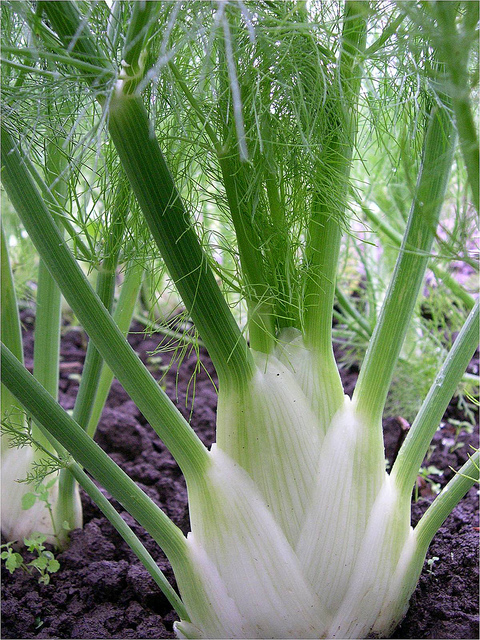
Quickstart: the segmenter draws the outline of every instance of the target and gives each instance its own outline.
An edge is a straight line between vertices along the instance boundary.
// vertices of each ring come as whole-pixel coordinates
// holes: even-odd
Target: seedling
[[[49,585],[51,574],[58,572],[60,568],[60,564],[52,552],[47,549],[44,544],[47,538],[45,534],[36,533],[30,538],[24,538],[23,542],[27,551],[35,554],[38,556],[27,563],[19,552],[15,551],[12,547],[15,543],[11,542],[5,544],[0,547],[5,550],[0,553],[0,558],[4,560],[6,568],[10,573],[14,573],[17,569],[21,569],[31,575],[36,571],[40,574],[38,581],[40,584]]]

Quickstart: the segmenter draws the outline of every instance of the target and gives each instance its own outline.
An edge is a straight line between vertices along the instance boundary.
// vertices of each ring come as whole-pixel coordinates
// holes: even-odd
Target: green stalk
[[[113,316],[114,321],[122,333],[126,334],[130,326],[135,307],[142,281],[144,270],[141,264],[134,262],[127,267],[125,277],[120,292],[119,298]],[[99,421],[114,377],[113,373],[109,367],[104,363],[99,378],[94,402],[92,407],[87,429],[87,433],[93,438]]]
[[[470,98],[470,88],[468,68],[470,44],[477,36],[474,27],[472,32],[465,35],[458,33],[456,25],[457,11],[457,2],[441,2],[437,0],[434,4],[438,23],[441,31],[441,36],[438,40],[438,47],[448,72],[451,85],[450,95],[455,117],[461,149],[466,168],[474,205],[479,213],[480,169],[480,154],[475,120],[472,110]],[[478,21],[478,2],[466,3],[473,5],[476,16],[472,22],[476,25]]]
[[[307,255],[309,270],[309,278],[306,284],[304,300],[304,333],[306,345],[318,354],[320,370],[327,385],[331,416],[343,403],[343,390],[332,349],[332,318],[335,293],[335,286],[341,239],[341,221],[345,214],[347,191],[356,127],[355,113],[360,87],[358,57],[365,50],[368,2],[346,1],[340,57],[338,65],[340,85],[338,89],[342,95],[334,103],[342,105],[343,113],[337,115],[340,120],[333,118],[333,126],[344,128],[340,133],[333,133],[329,143],[328,168],[320,167],[317,179],[318,187],[314,196],[307,240]]]
[[[424,277],[449,177],[455,143],[454,130],[446,109],[435,107],[430,116],[425,136],[423,157],[414,198],[403,242],[390,285],[361,369],[354,396],[358,409],[370,424],[381,424],[382,414],[393,373]]]
[[[40,258],[38,273],[38,281],[34,339],[34,361],[33,374],[40,383],[53,397],[57,399],[58,391],[60,347],[61,309],[61,293],[55,281],[51,276],[44,262]]]
[[[0,223],[1,229],[1,250],[0,254],[1,268],[0,272],[1,278],[1,285],[0,292],[1,296],[0,315],[0,323],[1,339],[8,347],[19,361],[23,364],[23,351],[20,319],[17,302],[12,271],[10,263],[6,236],[3,224]],[[1,391],[1,416],[2,420],[17,404],[8,390],[2,384]]]
[[[226,147],[218,155],[224,185],[235,231],[241,264],[246,286],[246,296],[248,308],[248,323],[250,346],[254,349],[268,354],[273,350],[275,332],[273,316],[273,308],[270,299],[271,293],[265,278],[263,266],[263,256],[252,228],[245,216],[240,205],[241,195],[235,175],[233,155]]]
[[[113,206],[112,223],[108,230],[104,248],[104,258],[100,266],[97,279],[97,295],[107,310],[111,313],[115,290],[115,279],[120,245],[124,234],[127,213],[129,189],[126,176],[122,175]],[[76,399],[72,418],[86,430],[88,425],[95,400],[102,368],[103,359],[92,341],[89,341],[81,381]]]
[[[427,266],[442,283],[457,297],[461,300],[467,310],[472,311],[476,300],[445,270],[432,262]],[[365,205],[361,204],[362,210],[370,222],[374,224],[376,228],[383,232],[394,244],[395,246],[400,247],[402,243],[402,235],[397,231],[386,221],[381,219],[378,215]]]
[[[183,79],[175,64],[171,62],[169,66],[177,82],[199,119],[215,149],[219,162],[228,203],[237,238],[240,260],[247,284],[246,294],[249,314],[249,332],[250,346],[254,349],[268,354],[274,347],[274,334],[273,309],[269,299],[268,288],[262,266],[263,262],[262,254],[248,224],[241,213],[242,209],[239,204],[238,182],[235,177],[235,172],[232,167],[233,152],[222,146],[196,99]]]
[[[450,514],[454,508],[470,489],[479,479],[479,474],[480,452],[477,450],[448,483],[427,510],[415,528],[414,532],[417,538],[418,554],[425,554],[434,536],[445,520]]]
[[[99,67],[107,73],[113,75],[113,68],[87,26],[86,21],[81,20],[74,2],[54,2],[43,0],[37,4],[39,12],[43,10],[46,14],[50,25],[60,37],[66,48],[74,56],[85,62]],[[84,78],[89,84],[96,83],[100,77],[96,74],[92,75],[85,74]]]
[[[222,384],[240,387],[253,375],[254,366],[245,341],[219,289],[175,186],[157,141],[151,134],[148,116],[140,98],[123,94],[126,85],[125,80],[113,95],[109,104],[109,130],[148,225],[167,265],[171,276],[205,343]],[[64,43],[82,59],[98,59],[106,69],[110,69],[110,65],[72,2],[43,2],[42,6],[50,22]],[[99,80],[81,76],[91,85]],[[96,95],[100,102],[104,101],[102,95]]]
[[[130,547],[137,557],[142,563],[182,620],[189,620],[188,614],[181,600],[173,588],[169,583],[151,555],[131,529],[89,477],[77,463],[70,463],[67,468],[86,492]]]
[[[90,337],[126,391],[135,402],[143,414],[178,462],[187,478],[201,474],[209,463],[208,452],[191,428],[137,357],[107,311],[101,303],[62,238],[53,220],[37,190],[17,148],[6,130],[2,129],[1,143],[2,147],[2,180],[7,193],[35,246],[59,285],[67,301]]]
[[[112,97],[109,106],[109,131],[153,237],[157,244],[170,274],[208,350],[218,374],[221,384],[232,384],[240,388],[253,374],[254,366],[245,341],[219,289],[172,178],[156,139],[151,133],[149,120],[141,99],[116,92]]]
[[[145,51],[144,46],[150,28],[149,23],[161,6],[159,2],[151,0],[148,2],[137,2],[133,3],[133,8],[126,36],[123,54],[123,59],[125,63],[124,71],[129,80],[125,83],[125,89],[126,93],[133,93],[135,89],[142,77],[143,73]]]
[[[420,466],[443,415],[477,347],[480,327],[479,320],[479,302],[477,301],[466,322],[456,339],[452,348],[435,379],[431,388],[400,450],[393,467],[391,475],[395,480],[400,492],[409,494],[415,482]]]
[[[186,540],[179,528],[155,504],[85,432],[18,361],[2,342],[1,349],[1,372],[4,383],[10,391],[33,417],[38,423],[42,424],[55,439],[116,499],[126,508],[129,512],[147,531],[166,553],[172,563],[176,561],[181,562],[186,553]]]
[[[366,10],[369,4],[364,2],[346,1],[345,8],[341,52],[338,66],[341,98],[337,98],[338,104],[347,102],[340,115],[341,123],[334,117],[332,127],[343,127],[342,133],[334,133],[329,143],[328,168],[320,167],[318,176],[319,188],[314,198],[308,236],[307,252],[309,267],[309,279],[306,285],[305,297],[304,332],[307,345],[319,352],[332,370],[335,366],[332,349],[332,315],[341,238],[341,222],[345,213],[347,189],[356,128],[356,120],[354,116],[360,87],[360,78],[358,64],[358,56],[364,51],[366,39]],[[335,197],[329,194],[333,188],[336,192]]]

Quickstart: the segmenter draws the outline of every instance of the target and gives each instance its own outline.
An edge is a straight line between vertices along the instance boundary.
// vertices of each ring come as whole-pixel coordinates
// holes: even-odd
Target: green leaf
[[[23,560],[22,556],[18,553],[10,553],[7,558],[5,564],[8,571],[13,574],[15,570],[22,566]]]
[[[33,507],[37,500],[37,496],[33,493],[30,492],[25,494],[22,497],[22,508],[23,510],[27,510]]]
[[[32,566],[36,568],[40,571],[44,571],[47,567],[49,560],[43,555],[33,560],[29,563],[29,566]]]
[[[55,559],[51,559],[48,564],[47,569],[48,573],[55,573],[60,569],[60,565],[59,561]]]

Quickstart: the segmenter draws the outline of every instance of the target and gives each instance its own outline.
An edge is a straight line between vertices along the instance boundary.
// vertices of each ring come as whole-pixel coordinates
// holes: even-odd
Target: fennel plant
[[[266,2],[36,2],[3,3],[2,8],[15,28],[5,35],[2,147],[2,185],[45,265],[90,338],[91,343],[179,463],[187,483],[192,532],[186,537],[92,440],[87,419],[68,415],[2,340],[2,383],[35,421],[56,465],[82,485],[137,553],[179,614],[177,636],[192,638],[340,638],[387,637],[405,614],[432,536],[479,476],[477,451],[432,503],[414,530],[410,525],[411,492],[426,450],[476,348],[479,320],[476,302],[424,400],[390,473],[386,474],[381,420],[394,370],[421,290],[448,182],[458,132],[474,202],[475,131],[468,91],[460,102],[454,94],[458,79],[435,35],[437,25],[472,51],[477,18],[470,2],[444,12],[437,2],[410,9],[409,5],[348,0],[344,3]],[[64,148],[73,142],[68,167],[83,166],[85,145],[92,149],[93,169],[109,176],[108,189],[131,189],[139,206],[134,223],[150,235],[217,370],[219,385],[216,445],[207,450],[128,345],[106,302],[91,288],[70,247],[77,237],[64,210],[30,159],[46,128],[24,104],[25,88],[41,80],[57,96],[70,90],[78,97]],[[404,234],[393,274],[371,336],[353,398],[345,396],[332,349],[332,320],[341,238],[347,227],[358,128],[376,123],[364,116],[368,83],[379,77],[397,87],[396,108],[412,106],[421,141],[417,173]],[[85,472],[84,468],[144,526],[172,562],[180,595],[173,590],[140,543]],[[404,75],[395,46],[401,24],[411,49],[404,50],[417,76]],[[226,300],[232,292],[246,303],[247,323],[240,328]],[[229,231],[223,235],[205,221],[212,212],[204,202],[211,202]],[[40,118],[45,113],[44,95],[37,87]],[[459,63],[468,78],[470,59],[465,53]],[[103,186],[95,181],[88,195],[94,197]]]

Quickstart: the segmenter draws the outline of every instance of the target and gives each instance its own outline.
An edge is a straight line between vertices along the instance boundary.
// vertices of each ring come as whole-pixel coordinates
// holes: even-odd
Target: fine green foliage
[[[6,193],[41,258],[41,264],[89,336],[87,358],[73,415],[63,411],[41,374],[31,375],[22,364],[18,326],[14,322],[2,336],[2,379],[7,388],[7,416],[19,402],[32,420],[32,438],[44,455],[59,464],[58,505],[69,510],[79,482],[130,545],[178,612],[177,636],[189,638],[335,638],[388,637],[405,613],[434,533],[479,476],[477,451],[439,494],[414,530],[409,523],[412,492],[428,447],[478,344],[479,305],[437,266],[438,257],[456,257],[455,233],[440,234],[452,187],[451,175],[458,139],[463,166],[455,172],[463,193],[476,205],[471,93],[455,94],[475,58],[475,13],[462,2],[446,12],[436,3],[257,1],[217,2],[23,2],[2,4],[7,25],[3,58],[2,180]],[[208,451],[124,339],[146,263],[162,264],[218,374],[217,442]],[[187,482],[191,531],[187,538],[91,438],[113,376],[121,383],[180,466]],[[385,470],[382,420],[399,360],[410,358],[413,337],[421,335],[415,321],[428,267],[458,296],[458,335],[453,345],[441,344],[410,429],[389,474]],[[333,348],[333,316],[364,340],[364,359],[352,398],[344,393]],[[174,592],[147,552],[84,471],[83,467],[143,525],[171,561],[180,592]],[[353,247],[367,283],[365,307],[355,305],[337,277],[347,243]],[[372,267],[372,235],[365,249],[355,239],[356,217],[395,243],[379,272]],[[52,502],[42,489],[24,492],[23,506]],[[447,59],[455,43],[463,45],[458,74]],[[95,291],[79,264],[85,261],[99,272]],[[114,309],[115,275],[123,263],[126,274]],[[457,208],[454,230],[466,229],[467,206]],[[374,182],[385,168],[398,170],[398,181]],[[1,263],[11,293],[14,289],[8,257]],[[143,292],[156,289],[155,272],[148,277]],[[436,32],[440,24],[450,43],[439,42]],[[183,341],[192,349],[197,333]],[[48,333],[39,351],[45,356]],[[11,455],[13,472],[20,457]],[[432,468],[420,471],[430,480]]]

